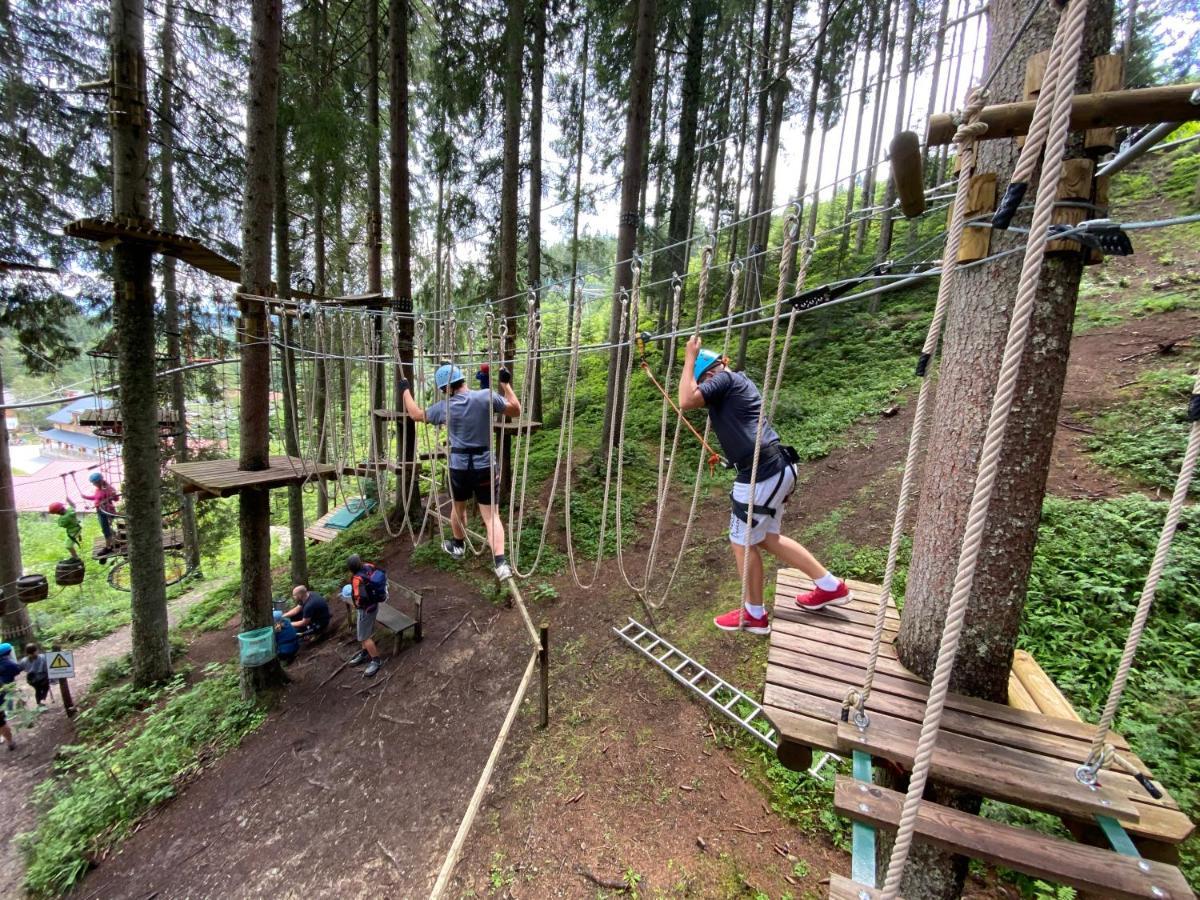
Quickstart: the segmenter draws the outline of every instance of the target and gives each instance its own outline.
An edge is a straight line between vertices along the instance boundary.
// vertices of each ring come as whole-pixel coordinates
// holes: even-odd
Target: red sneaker
[[[771,631],[769,617],[765,615],[760,618],[755,618],[743,607],[739,607],[713,619],[714,623],[719,629],[726,631],[743,631],[758,635],[769,635]]]
[[[828,606],[843,606],[849,603],[853,596],[844,581],[839,580],[838,587],[831,592],[815,586],[813,590],[797,595],[795,602],[799,608],[809,611],[816,611]]]

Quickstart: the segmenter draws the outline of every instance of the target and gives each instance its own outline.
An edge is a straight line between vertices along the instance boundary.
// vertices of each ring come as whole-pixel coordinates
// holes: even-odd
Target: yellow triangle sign
[[[61,653],[57,653],[49,664],[49,669],[68,669],[72,667],[71,665]]]

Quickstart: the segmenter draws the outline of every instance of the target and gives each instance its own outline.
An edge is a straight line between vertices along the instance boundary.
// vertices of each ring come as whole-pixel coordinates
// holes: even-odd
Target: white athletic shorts
[[[796,471],[794,465],[788,464],[780,472],[755,484],[755,505],[758,509],[753,514],[749,540],[750,545],[756,545],[762,542],[768,534],[780,534],[784,506],[794,490],[796,482]],[[729,534],[731,543],[745,546],[747,524],[738,514],[737,509],[731,509]],[[735,482],[730,497],[732,503],[747,504],[749,499],[750,483]],[[763,507],[771,509],[770,513],[762,511]]]

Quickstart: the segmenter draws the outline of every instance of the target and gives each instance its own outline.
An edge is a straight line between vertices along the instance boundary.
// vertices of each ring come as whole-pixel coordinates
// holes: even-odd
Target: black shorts
[[[450,491],[453,501],[464,502],[473,498],[480,504],[491,505],[498,501],[500,494],[498,481],[493,481],[490,467],[478,469],[450,469]]]

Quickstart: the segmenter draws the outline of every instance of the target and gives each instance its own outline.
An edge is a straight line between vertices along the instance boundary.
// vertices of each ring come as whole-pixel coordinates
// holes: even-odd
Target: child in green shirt
[[[72,502],[68,499],[66,504],[59,501],[52,502],[48,508],[48,512],[57,516],[57,525],[64,529],[64,543],[72,559],[78,559],[81,539],[82,526],[78,519]]]

